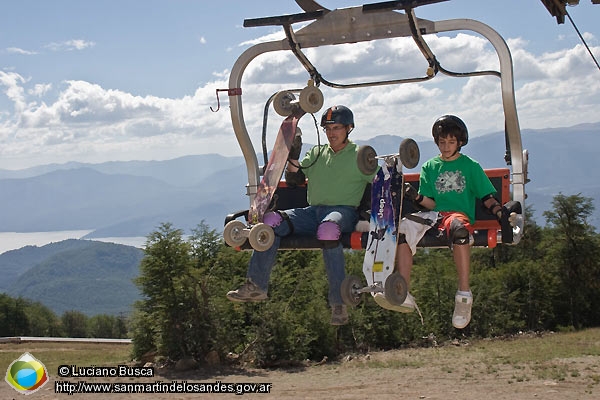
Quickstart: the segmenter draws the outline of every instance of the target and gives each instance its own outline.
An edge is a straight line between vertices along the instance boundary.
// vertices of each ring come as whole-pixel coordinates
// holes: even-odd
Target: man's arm
[[[302,144],[302,140],[300,135],[295,136],[289,153],[288,160],[285,172],[285,179],[289,187],[293,187],[304,183],[305,179],[305,175],[300,168],[299,159],[301,151]]]

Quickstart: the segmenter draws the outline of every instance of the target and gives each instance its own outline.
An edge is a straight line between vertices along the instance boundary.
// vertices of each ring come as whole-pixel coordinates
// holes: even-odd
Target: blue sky
[[[208,107],[216,107],[215,88],[227,88],[229,71],[240,54],[253,42],[282,33],[277,27],[243,28],[243,19],[302,12],[293,0],[222,0],[214,3],[203,0],[90,1],[72,0],[11,0],[2,2],[0,16],[0,169],[18,169],[51,162],[167,159],[190,154],[217,153],[232,156],[242,155],[231,128],[226,96],[222,96],[222,110],[213,114]],[[569,21],[559,26],[539,0],[453,0],[416,8],[417,17],[429,19],[472,18],[488,24],[505,38],[513,55],[517,103],[521,128],[561,127],[600,121],[600,74]],[[357,125],[352,137],[366,139],[381,134],[397,134],[425,141],[434,117],[449,112],[459,114],[466,121],[473,136],[501,130],[503,123],[498,111],[498,80],[481,78],[451,80],[435,78],[430,84],[406,85],[396,88],[334,92],[324,90],[326,105],[343,103],[354,109]],[[245,89],[245,119],[259,150],[263,105],[270,94],[282,89],[300,86],[307,78],[292,57],[276,56],[254,61]],[[475,68],[496,68],[492,51],[475,35],[457,34],[434,38],[426,37],[444,66],[460,71]],[[327,74],[346,76],[366,74],[375,57],[382,57],[386,47],[360,43],[343,57],[324,57],[324,53],[312,53]],[[592,5],[590,0],[581,0],[579,5],[567,8],[596,57],[600,59],[600,5]],[[321,4],[329,8],[357,6],[360,2],[321,0]],[[397,58],[390,60],[395,70],[412,72],[410,61]],[[282,70],[289,71],[290,83],[276,80]],[[313,135],[304,141],[316,142]],[[421,68],[412,73],[422,75]]]

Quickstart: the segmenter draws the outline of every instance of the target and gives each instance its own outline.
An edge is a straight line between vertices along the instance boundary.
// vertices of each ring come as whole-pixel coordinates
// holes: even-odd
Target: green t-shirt
[[[475,207],[476,199],[487,195],[496,193],[496,190],[478,162],[461,153],[455,161],[443,161],[439,155],[427,161],[421,169],[419,192],[423,195],[434,199],[436,203],[435,211],[458,211],[467,215],[471,223],[475,223]]]
[[[359,146],[350,141],[347,145],[337,153],[332,150],[329,145],[314,146],[306,155],[300,163],[308,180],[307,200],[309,205],[348,206],[358,207],[367,183],[371,182],[375,174],[365,176],[357,167],[357,154]]]

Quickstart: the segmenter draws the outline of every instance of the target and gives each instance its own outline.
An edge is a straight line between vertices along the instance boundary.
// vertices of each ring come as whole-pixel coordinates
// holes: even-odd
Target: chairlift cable
[[[578,35],[595,63],[598,69],[600,70],[600,65],[599,63],[593,54],[591,50],[580,32],[570,15],[565,8],[565,12],[570,21]]]

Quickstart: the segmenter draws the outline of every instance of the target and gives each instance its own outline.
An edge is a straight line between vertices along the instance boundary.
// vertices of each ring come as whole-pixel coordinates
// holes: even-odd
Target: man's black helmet
[[[459,118],[453,115],[445,115],[438,118],[434,123],[432,129],[432,133],[435,143],[439,144],[439,137],[455,136],[460,143],[460,148],[468,143],[468,131],[464,122]]]
[[[324,127],[330,124],[339,124],[348,125],[352,128],[354,128],[354,120],[352,111],[348,108],[342,105],[339,105],[328,108],[323,114],[321,120],[321,126]]]

